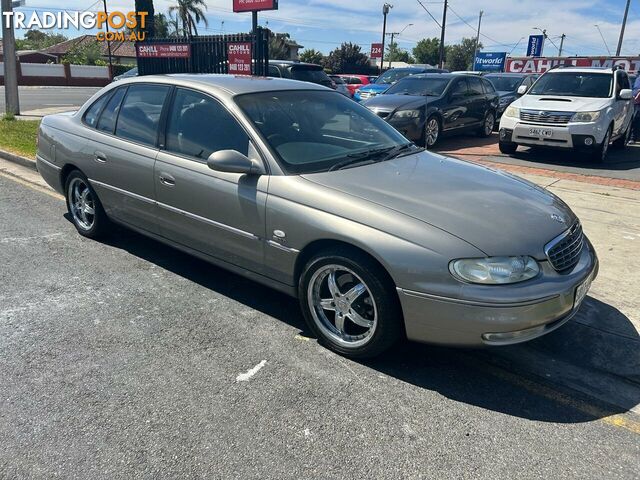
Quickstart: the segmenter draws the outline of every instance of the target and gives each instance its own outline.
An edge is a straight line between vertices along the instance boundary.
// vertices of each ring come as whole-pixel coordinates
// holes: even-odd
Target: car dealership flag
[[[483,71],[500,72],[504,71],[505,62],[507,54],[506,52],[477,52],[474,61],[474,71],[483,72]]]
[[[545,39],[545,35],[530,35],[528,44],[527,53],[527,57],[538,57],[542,56],[544,45]]]

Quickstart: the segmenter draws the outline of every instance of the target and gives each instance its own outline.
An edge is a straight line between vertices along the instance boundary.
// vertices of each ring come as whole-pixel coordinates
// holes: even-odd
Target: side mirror
[[[209,168],[215,171],[251,175],[261,175],[265,173],[263,166],[259,164],[259,162],[250,159],[245,155],[235,150],[221,150],[211,154],[207,161],[207,164]]]
[[[528,88],[526,85],[522,85],[518,87],[517,92],[518,95],[523,95],[527,93]]]
[[[633,96],[633,93],[631,89],[622,89],[619,94],[619,99],[624,100],[631,100]]]

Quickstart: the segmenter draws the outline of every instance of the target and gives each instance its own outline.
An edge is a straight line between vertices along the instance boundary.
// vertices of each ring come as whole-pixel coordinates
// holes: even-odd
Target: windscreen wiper
[[[328,171],[333,171],[342,169],[348,166],[353,166],[357,164],[365,163],[373,163],[372,157],[375,157],[379,155],[384,154],[392,150],[397,147],[386,147],[382,148],[371,149],[361,152],[349,154],[347,155],[348,159],[337,163],[332,166]]]
[[[417,147],[411,143],[407,143],[405,144],[399,145],[390,150],[386,156],[380,161],[383,162],[395,158],[420,152],[426,150],[421,147]],[[407,151],[408,148],[412,151]]]

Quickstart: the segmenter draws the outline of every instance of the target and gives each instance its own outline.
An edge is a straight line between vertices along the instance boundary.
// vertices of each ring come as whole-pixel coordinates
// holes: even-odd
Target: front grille
[[[573,268],[578,262],[584,246],[584,237],[582,228],[580,223],[576,222],[571,228],[552,241],[545,247],[545,251],[550,262],[554,269],[559,272],[565,272]]]
[[[569,112],[557,112],[533,110],[521,110],[520,115],[520,119],[525,122],[541,124],[567,125],[575,113]]]

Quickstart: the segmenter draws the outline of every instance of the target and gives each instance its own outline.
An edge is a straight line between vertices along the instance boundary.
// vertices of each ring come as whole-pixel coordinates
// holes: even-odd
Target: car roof
[[[589,73],[612,74],[613,70],[611,68],[601,67],[560,67],[558,68],[554,68],[545,72],[548,74],[568,72],[573,73]]]
[[[230,96],[256,92],[290,90],[325,90],[334,91],[323,86],[308,82],[279,78],[218,74],[171,74],[167,75],[152,75],[123,80],[120,85],[139,83],[157,82],[183,86],[189,86],[202,88],[213,87],[224,92]]]
[[[540,75],[536,73],[530,73],[508,72],[492,72],[486,74],[486,77],[494,76],[517,77],[522,77]]]
[[[322,66],[317,64],[302,62],[298,61],[284,60],[269,60],[269,64],[272,65],[300,66],[313,67],[318,67],[322,68]]]
[[[410,77],[404,77],[407,78],[446,78],[450,79],[464,77],[464,74],[459,74],[440,72],[435,72],[431,73],[425,73],[414,75]],[[465,76],[470,76],[469,74]]]

